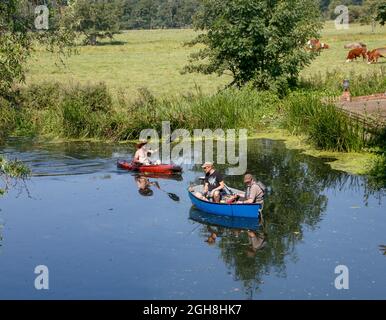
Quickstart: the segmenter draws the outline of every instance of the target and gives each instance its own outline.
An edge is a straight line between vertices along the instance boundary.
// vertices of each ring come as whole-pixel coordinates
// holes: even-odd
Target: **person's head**
[[[140,195],[145,196],[151,196],[153,195],[153,191],[148,187],[144,187],[146,188],[139,188],[138,192],[139,192]]]
[[[207,173],[211,172],[212,169],[213,171],[214,167],[214,166],[212,162],[205,162],[202,166],[203,169],[205,173]]]
[[[246,174],[244,177],[244,184],[249,185],[251,185],[254,180],[254,177],[250,174]]]

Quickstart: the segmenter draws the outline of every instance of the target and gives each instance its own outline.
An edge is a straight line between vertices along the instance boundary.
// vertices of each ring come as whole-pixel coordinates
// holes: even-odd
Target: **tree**
[[[143,29],[166,28],[180,28],[190,26],[192,25],[192,18],[199,8],[200,0],[122,0],[124,9],[120,24],[122,29]]]
[[[115,34],[119,33],[120,19],[123,14],[123,9],[122,2],[118,0],[77,0],[74,5],[75,15],[79,22],[77,30],[84,33],[86,37],[85,44],[96,45],[98,38],[108,38],[112,39]]]
[[[378,10],[376,19],[381,25],[385,25],[386,21],[386,1],[380,4],[379,3]]]
[[[296,84],[300,70],[311,62],[315,54],[305,51],[306,42],[311,38],[317,37],[319,31],[322,27],[320,16],[319,4],[313,0],[296,0],[292,1],[276,0],[204,0],[202,8],[197,15],[195,22],[196,30],[206,31],[192,41],[189,45],[204,44],[205,48],[191,55],[189,65],[184,68],[184,72],[200,72],[206,74],[216,73],[220,75],[230,72],[233,78],[231,85],[243,86],[248,82],[252,82],[254,86],[260,89],[272,89],[283,94],[287,88]]]
[[[364,0],[363,5],[363,10],[362,17],[359,21],[363,24],[371,25],[372,29],[372,32],[375,32],[377,21],[379,4],[379,0]]]
[[[58,52],[60,55],[72,52],[68,49],[74,44],[75,35],[71,30],[71,26],[73,19],[70,6],[60,6],[58,1],[50,0],[45,1],[49,9],[49,29],[40,31],[36,29],[35,22],[36,17],[34,4],[38,4],[39,1],[13,0],[0,1],[0,108],[4,101],[13,103],[15,91],[14,88],[15,84],[23,82],[25,77],[25,66],[37,43],[42,46],[53,52]]]

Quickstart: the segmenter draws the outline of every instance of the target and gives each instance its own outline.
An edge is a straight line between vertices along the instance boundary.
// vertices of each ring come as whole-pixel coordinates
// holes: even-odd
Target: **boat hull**
[[[146,165],[138,166],[126,161],[121,161],[120,159],[117,163],[117,167],[124,170],[131,171],[147,173],[164,174],[177,174],[182,172],[182,168],[179,166],[174,165],[170,164],[150,165]]]
[[[262,208],[262,204],[238,204],[216,203],[203,200],[196,197],[193,193],[189,191],[189,196],[192,203],[198,210],[209,213],[222,216],[236,217],[253,218],[259,218],[260,212]],[[193,190],[196,191],[200,189],[197,187]]]

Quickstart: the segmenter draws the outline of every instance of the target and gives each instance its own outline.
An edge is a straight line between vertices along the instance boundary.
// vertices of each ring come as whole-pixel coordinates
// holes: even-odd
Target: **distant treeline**
[[[193,18],[199,9],[204,0],[119,0],[123,6],[123,13],[120,24],[121,29],[145,29],[168,28],[180,28],[191,27],[193,23]],[[334,12],[336,7],[340,5],[345,5],[349,7],[350,13],[350,22],[361,22],[366,24],[370,24],[370,18],[373,5],[378,3],[382,0],[320,0],[320,8],[323,15],[326,19],[335,19],[337,15]]]
[[[193,17],[199,8],[201,0],[122,0],[123,4],[123,13],[120,25],[121,29],[145,29],[168,28],[183,28],[191,26]]]

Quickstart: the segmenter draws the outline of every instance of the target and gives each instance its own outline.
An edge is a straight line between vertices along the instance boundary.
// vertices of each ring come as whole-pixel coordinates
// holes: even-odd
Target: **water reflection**
[[[137,185],[138,191],[141,196],[146,196],[144,197],[152,196],[154,192],[153,191],[151,187],[155,187],[160,190],[160,186],[158,182],[157,181],[151,182],[148,178],[143,175],[137,175],[133,177]]]
[[[249,172],[253,174],[266,185],[268,189],[263,212],[265,220],[263,227],[259,229],[248,226],[241,226],[233,228],[230,221],[225,220],[221,223],[207,216],[201,219],[201,223],[206,224],[201,230],[202,236],[208,243],[217,244],[222,259],[232,273],[235,280],[243,282],[246,297],[253,297],[254,293],[258,291],[263,276],[270,273],[275,273],[281,277],[286,277],[286,256],[296,261],[296,245],[303,240],[303,228],[315,229],[325,213],[328,203],[328,198],[323,192],[327,189],[355,188],[360,186],[360,180],[343,172],[333,170],[326,164],[320,161],[312,161],[297,151],[290,151],[284,148],[278,143],[268,140],[262,141],[251,141],[249,145],[248,162]],[[229,185],[236,188],[243,189],[243,180],[241,176],[227,176],[226,180]],[[191,219],[198,221],[197,214],[194,210],[190,212]],[[226,165],[219,169],[226,173]]]

